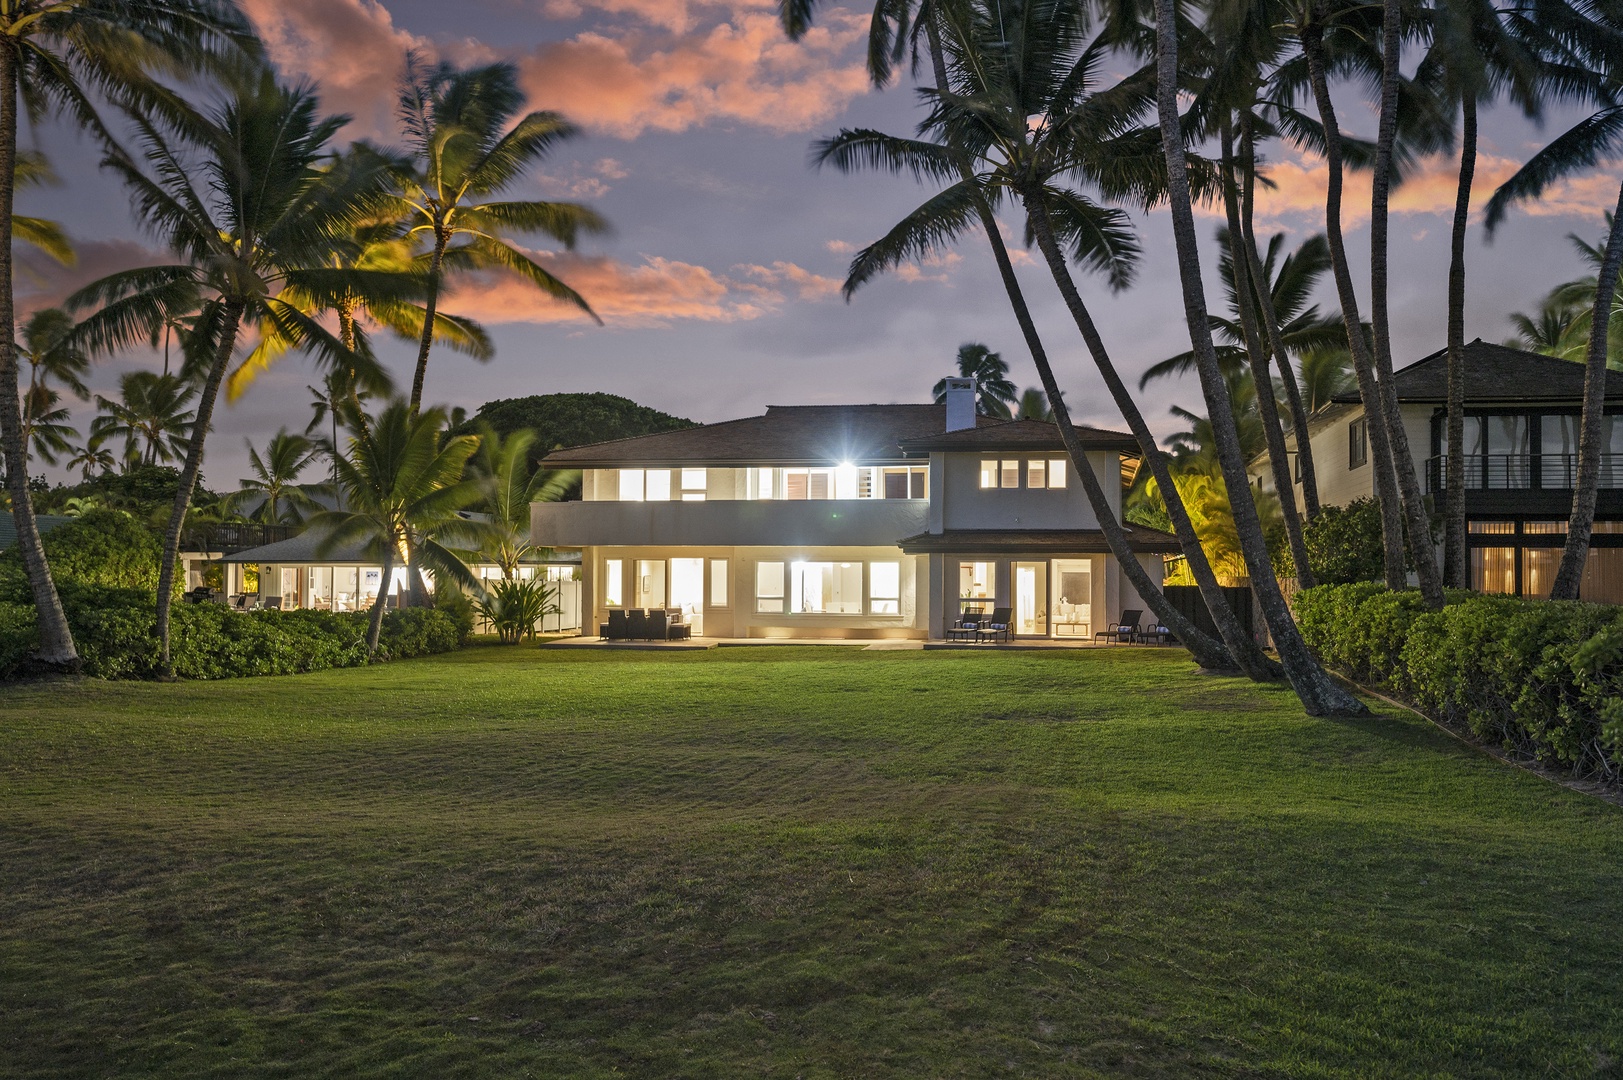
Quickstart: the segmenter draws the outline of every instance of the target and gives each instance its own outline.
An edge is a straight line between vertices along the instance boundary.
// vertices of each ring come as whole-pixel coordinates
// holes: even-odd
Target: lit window
[[[1061,489],[1066,487],[1067,471],[1067,462],[1065,458],[1048,459],[1047,476],[1047,486],[1051,489]]]
[[[892,561],[869,563],[869,587],[870,613],[877,615],[899,615],[900,572],[899,563]]]
[[[781,613],[784,608],[784,564],[780,562],[757,562],[756,567],[756,611],[764,613]]]
[[[755,488],[754,497],[767,500],[775,499],[774,469],[765,467],[751,469],[751,475],[754,481]]]
[[[671,497],[671,471],[667,469],[651,469],[646,471],[646,500],[651,501],[669,501]]]
[[[702,468],[685,468],[681,470],[681,501],[705,501],[707,486],[707,470]]]
[[[605,561],[605,587],[604,592],[606,605],[612,607],[619,607],[623,605],[623,564],[621,559],[610,559]]]
[[[795,613],[815,614],[836,613],[860,614],[862,610],[861,582],[863,565],[859,562],[794,562],[790,568],[790,610]]]
[[[833,485],[833,497],[837,499],[854,499],[858,497],[858,485],[859,473],[856,466],[847,464],[841,464],[832,471]]]
[[[710,607],[715,608],[728,608],[728,559],[711,559],[710,564]]]
[[[960,611],[966,614],[991,612],[993,604],[993,564],[989,562],[964,562],[959,564],[959,585]]]
[[[980,489],[990,489],[998,486],[998,462],[994,460],[981,460],[980,465]]]
[[[1020,487],[1020,466],[1018,460],[1004,459],[1000,463],[1000,486],[1005,489],[1016,488]]]
[[[620,469],[619,474],[619,501],[642,501],[644,497],[644,470],[638,469]]]
[[[1027,462],[1027,487],[1033,489],[1041,489],[1046,488],[1046,462],[1042,459],[1032,459]]]

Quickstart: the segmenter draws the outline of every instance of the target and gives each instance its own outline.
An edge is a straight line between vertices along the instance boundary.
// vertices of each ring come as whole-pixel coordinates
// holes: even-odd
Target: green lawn
[[[589,1076],[1623,1076],[1623,811],[1494,762],[1403,713],[1349,722],[1305,719],[1287,692],[1196,675],[1175,650],[969,654],[774,647],[656,655],[489,648],[373,669],[214,684],[86,684],[0,689],[0,1077]]]

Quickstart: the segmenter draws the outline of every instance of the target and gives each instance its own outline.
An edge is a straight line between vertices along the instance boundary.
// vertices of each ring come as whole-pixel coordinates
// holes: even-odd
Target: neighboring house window
[[[781,498],[788,500],[827,500],[833,496],[832,469],[783,469],[783,491]]]
[[[762,613],[782,613],[784,609],[784,562],[762,562],[756,563],[756,611]]]
[[[994,460],[981,460],[980,465],[980,489],[990,489],[998,487],[998,462]]]
[[[605,587],[604,592],[606,606],[617,607],[623,606],[623,564],[621,559],[610,559],[605,561]]]
[[[725,608],[729,606],[728,595],[728,559],[711,559],[710,564],[710,606],[714,608]]]
[[[1350,422],[1348,430],[1349,443],[1348,456],[1348,470],[1356,469],[1366,464],[1368,460],[1367,416]]]
[[[927,468],[920,467],[910,468],[885,468],[882,474],[882,497],[886,499],[923,499],[927,497]],[[988,486],[983,482],[982,486]]]
[[[1027,462],[1027,487],[1033,489],[1043,489],[1047,487],[1046,478],[1046,462],[1042,459],[1032,459]]]
[[[1000,486],[1005,489],[1016,488],[1020,487],[1020,464],[1018,459],[1003,459],[1000,463],[1000,475],[1001,479]]]
[[[794,562],[790,568],[790,610],[795,613],[819,613],[860,614],[862,610],[862,564],[858,562]]]
[[[1298,484],[1302,483],[1302,469],[1301,456],[1299,453],[1292,456],[1293,465],[1294,483]]]
[[[900,575],[899,563],[891,561],[869,563],[869,592],[870,612],[875,615],[899,615]]]
[[[705,501],[707,486],[707,470],[702,468],[683,468],[681,472],[681,501]]]
[[[1047,476],[1047,486],[1051,489],[1062,489],[1066,487],[1067,463],[1065,459],[1048,459]]]

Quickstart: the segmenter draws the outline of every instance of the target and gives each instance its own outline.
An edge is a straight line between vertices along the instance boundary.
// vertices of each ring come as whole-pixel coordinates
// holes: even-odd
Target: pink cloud
[[[110,239],[74,242],[78,260],[73,267],[64,267],[34,250],[19,246],[17,262],[17,305],[19,317],[40,309],[59,305],[68,295],[90,283],[113,273],[138,267],[174,263],[175,259],[166,252],[133,240]]]
[[[732,268],[748,277],[758,280],[769,286],[793,289],[801,300],[812,301],[830,298],[839,295],[841,280],[816,274],[791,262],[775,261],[770,267],[756,264],[741,264]]]

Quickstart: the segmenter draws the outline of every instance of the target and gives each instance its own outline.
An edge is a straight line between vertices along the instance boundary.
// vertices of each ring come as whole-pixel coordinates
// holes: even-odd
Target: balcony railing
[[[249,523],[213,523],[188,527],[182,535],[182,550],[219,552],[229,554],[289,539],[299,534],[304,526]]]
[[[1578,473],[1578,454],[1500,454],[1464,455],[1464,486],[1466,490],[1571,490],[1575,487]],[[1604,489],[1623,488],[1623,454],[1606,454],[1601,457],[1599,486]],[[1446,488],[1448,456],[1440,455],[1427,460],[1428,493],[1442,493]]]

